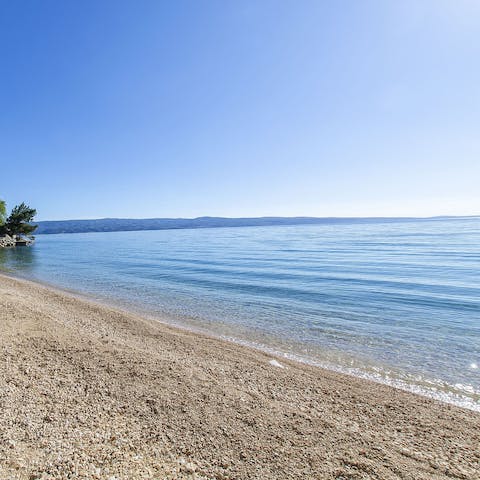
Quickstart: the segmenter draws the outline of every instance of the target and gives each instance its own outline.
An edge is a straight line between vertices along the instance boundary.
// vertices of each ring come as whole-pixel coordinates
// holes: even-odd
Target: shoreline
[[[164,478],[473,478],[479,467],[480,414],[368,380],[279,357],[248,347],[91,301],[78,295],[29,280],[18,279],[1,273],[0,278],[0,340],[2,369],[0,375],[0,478],[74,478]]]
[[[145,319],[195,335],[201,335],[214,339],[230,343],[260,352],[274,357],[280,360],[285,360],[326,370],[339,374],[377,383],[437,401],[480,413],[480,403],[473,398],[450,392],[438,386],[431,388],[412,383],[400,378],[392,378],[356,367],[350,367],[334,364],[327,361],[318,361],[312,358],[304,357],[298,354],[284,352],[268,345],[228,335],[218,334],[202,327],[195,326],[186,322],[178,321],[178,318],[187,319],[189,317],[177,317],[167,313],[153,313],[145,309],[135,307],[110,298],[106,299],[96,298],[91,294],[61,287],[44,281],[18,276],[10,272],[0,271],[0,278],[3,276],[46,288],[58,293],[69,295],[79,300],[122,313],[135,315]]]

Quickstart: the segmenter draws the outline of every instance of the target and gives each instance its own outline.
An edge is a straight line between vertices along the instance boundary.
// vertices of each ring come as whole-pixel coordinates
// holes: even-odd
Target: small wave
[[[417,376],[417,381],[414,381],[414,375],[409,379],[396,378],[388,374],[388,371],[380,367],[372,367],[370,371],[366,371],[359,368],[337,365],[329,362],[314,360],[294,353],[287,353],[253,341],[242,340],[229,336],[221,336],[222,339],[251,348],[259,350],[274,356],[340,373],[386,385],[446,403],[478,412],[480,412],[480,391],[475,389],[473,386],[460,384],[452,385],[440,380],[432,380]],[[429,384],[430,386],[423,385],[420,383]]]

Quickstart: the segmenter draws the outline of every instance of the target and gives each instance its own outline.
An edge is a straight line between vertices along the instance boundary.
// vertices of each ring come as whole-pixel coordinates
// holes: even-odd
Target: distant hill
[[[38,228],[36,234],[80,233],[91,232],[105,232],[126,231],[203,228],[258,226],[324,224],[367,223],[387,222],[424,221],[447,217],[437,217],[428,219],[408,217],[398,218],[382,218],[378,217],[364,218],[357,218],[331,217],[327,218],[309,217],[274,217],[242,218],[201,217],[190,219],[177,218],[128,219],[108,218],[103,219],[81,220],[43,221],[37,222]]]

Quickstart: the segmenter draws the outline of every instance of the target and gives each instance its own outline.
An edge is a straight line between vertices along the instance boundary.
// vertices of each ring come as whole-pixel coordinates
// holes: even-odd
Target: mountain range
[[[200,217],[192,219],[178,218],[123,219],[119,218],[113,218],[78,220],[37,221],[38,228],[35,234],[78,233],[153,230],[232,227],[288,225],[367,223],[387,222],[392,223],[410,221],[426,221],[449,217],[416,218],[412,217],[367,217],[363,218],[331,217],[263,217],[241,218],[209,217]]]

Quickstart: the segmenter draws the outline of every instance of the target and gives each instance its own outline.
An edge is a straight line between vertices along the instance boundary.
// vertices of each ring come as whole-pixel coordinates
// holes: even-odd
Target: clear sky
[[[39,210],[39,219],[119,217],[161,217],[297,215],[334,216],[480,214],[480,3],[476,0],[379,0],[375,1],[267,0],[216,1],[76,0],[0,0],[0,195],[11,205],[24,200]]]

